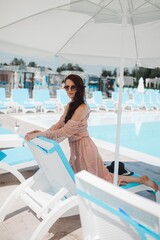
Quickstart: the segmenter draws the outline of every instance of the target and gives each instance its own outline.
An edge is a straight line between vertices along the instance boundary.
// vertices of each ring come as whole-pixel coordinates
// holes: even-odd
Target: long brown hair
[[[65,81],[65,84],[67,79],[68,81],[68,79],[72,81],[75,85],[77,90],[75,96],[74,100],[71,102],[70,102],[68,111],[64,121],[65,123],[69,120],[70,120],[76,110],[81,104],[85,103],[85,87],[83,81],[81,77],[75,74],[71,74],[67,76],[64,81]]]

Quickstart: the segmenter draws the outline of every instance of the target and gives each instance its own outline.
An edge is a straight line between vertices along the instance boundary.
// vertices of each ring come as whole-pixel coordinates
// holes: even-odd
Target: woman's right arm
[[[56,130],[62,128],[62,127],[64,124],[64,119],[66,115],[68,110],[69,104],[68,104],[63,114],[60,118],[58,122],[55,124],[54,124],[48,129],[46,130]],[[29,132],[25,135],[25,139],[28,141],[29,141],[34,138],[38,136],[44,136],[43,131],[38,130],[34,130]]]
[[[62,115],[57,123],[52,125],[48,130],[55,130],[61,128],[63,124],[63,119],[64,119],[63,115]],[[31,134],[34,134],[42,132],[39,130],[34,130],[29,132],[25,135]]]

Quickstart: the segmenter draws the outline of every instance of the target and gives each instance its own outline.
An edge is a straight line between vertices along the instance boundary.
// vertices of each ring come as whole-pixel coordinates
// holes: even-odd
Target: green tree
[[[70,63],[69,62],[67,66],[66,64],[66,70],[70,70],[70,71],[74,70],[74,68],[72,64]]]
[[[71,63],[67,63],[69,64],[62,64],[62,66],[58,67],[56,71],[60,73],[60,72],[68,70],[71,71],[75,70],[76,71],[82,71],[83,72],[84,71],[78,64],[74,65]]]
[[[130,76],[130,72],[129,72],[128,68],[124,68],[124,76]]]
[[[17,66],[22,65],[26,66],[26,65],[25,61],[21,58],[20,59],[16,58],[15,58],[11,61],[10,65]]]
[[[32,61],[28,63],[28,67],[32,67],[37,68],[37,64],[33,61]]]
[[[73,68],[74,70],[84,72],[83,68],[82,68],[77,64],[73,66]]]
[[[148,77],[153,78],[160,77],[160,68],[154,68],[156,69],[151,69],[150,74],[150,76]]]
[[[140,78],[141,77],[145,78],[143,79],[149,78],[151,73],[151,69],[142,67],[138,67],[140,68],[134,68],[132,71],[131,75],[137,79],[138,81]]]
[[[113,74],[114,77],[117,77],[117,69],[118,68],[114,69]]]
[[[108,76],[111,77],[112,75],[112,71],[107,70],[103,69],[102,70],[101,76],[105,78]]]

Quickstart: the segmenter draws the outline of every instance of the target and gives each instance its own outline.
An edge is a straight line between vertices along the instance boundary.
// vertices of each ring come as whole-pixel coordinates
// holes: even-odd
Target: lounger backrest
[[[74,178],[74,173],[70,165],[61,148],[59,144],[53,140],[42,137],[39,138],[33,139],[32,141],[28,142],[28,145],[31,151],[41,170],[46,177],[49,183],[51,188],[55,190],[56,189],[57,191],[64,187],[70,191],[71,195],[76,194]]]
[[[28,89],[12,89],[12,95],[11,93],[12,97],[14,103],[15,102],[21,104],[25,104],[23,103],[29,101],[29,94]]]
[[[102,92],[100,91],[94,91],[93,94],[93,99],[96,104],[102,104],[103,99],[102,96]]]
[[[47,89],[42,89],[38,90],[33,90],[33,97],[34,101],[44,103],[48,101],[50,101],[50,97],[49,90]]]
[[[70,100],[65,90],[61,89],[62,90],[57,90],[57,98],[60,103],[64,105],[67,105]]]
[[[6,101],[6,97],[5,88],[0,88],[0,103],[2,100],[2,102]]]
[[[142,94],[137,92],[136,93],[135,92],[133,96],[134,102],[138,105],[142,105],[143,103],[142,98]]]
[[[84,235],[84,239],[92,240],[94,239],[98,240],[103,239],[111,240],[124,239],[130,240],[141,239],[160,239],[160,227],[159,223],[160,217],[160,205],[153,201],[149,200],[118,187],[95,176],[85,171],[82,171],[75,175],[76,181],[77,192],[80,198],[79,202],[81,222]]]

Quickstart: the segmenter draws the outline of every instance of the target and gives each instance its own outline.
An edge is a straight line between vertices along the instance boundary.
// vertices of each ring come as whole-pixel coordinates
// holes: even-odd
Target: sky
[[[56,71],[57,67],[61,66],[63,63],[57,57],[53,57],[53,59],[48,61],[44,59],[32,58],[31,58],[24,56],[12,54],[1,52],[0,53],[0,63],[5,63],[9,64],[14,58],[18,58],[18,59],[22,58],[26,63],[27,64],[32,61],[34,61],[37,65],[42,66],[49,67],[53,69],[53,71]],[[103,66],[87,65],[78,64],[79,66],[83,68],[83,70],[87,72],[88,74],[92,74],[95,75],[100,76],[102,72],[102,68],[103,69],[110,71],[113,71],[115,68]]]

